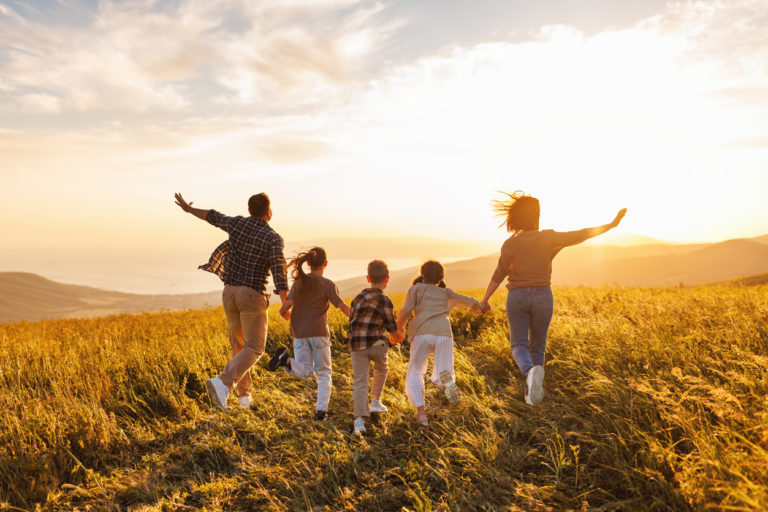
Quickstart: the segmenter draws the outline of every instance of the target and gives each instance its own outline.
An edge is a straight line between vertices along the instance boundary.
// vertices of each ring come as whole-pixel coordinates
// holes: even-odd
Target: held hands
[[[491,310],[491,306],[490,305],[487,301],[483,301],[482,303],[481,301],[481,314],[484,314],[490,311]]]
[[[285,310],[284,312],[281,308],[280,312],[281,318],[282,316],[285,320],[289,321],[291,316],[291,311],[289,310]]]
[[[393,345],[398,344],[403,342],[405,336],[404,329],[400,329],[400,330],[390,333],[390,343]]]
[[[611,227],[615,227],[619,225],[620,222],[626,214],[627,210],[625,207],[618,212],[616,216],[611,223],[610,222]]]

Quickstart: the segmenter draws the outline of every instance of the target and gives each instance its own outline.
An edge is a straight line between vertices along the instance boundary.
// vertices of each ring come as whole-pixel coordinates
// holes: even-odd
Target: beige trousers
[[[265,350],[268,322],[267,312],[268,302],[267,296],[249,287],[241,286],[225,285],[222,296],[224,308],[228,325],[230,344],[234,355],[222,372],[219,377],[226,386],[231,389],[236,382],[239,397],[249,396],[251,387],[250,368],[259,358]]]
[[[374,361],[373,382],[371,392],[373,397],[380,399],[388,372],[388,352],[389,348],[387,343],[361,350],[355,350],[351,352],[351,359],[353,374],[353,397],[355,417],[369,417],[368,385],[370,370],[370,362]]]

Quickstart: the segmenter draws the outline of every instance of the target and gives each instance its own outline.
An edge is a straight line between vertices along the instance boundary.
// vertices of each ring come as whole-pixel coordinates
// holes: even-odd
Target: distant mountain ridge
[[[736,239],[707,244],[671,244],[657,243],[633,246],[583,245],[566,248],[554,259],[552,281],[556,285],[592,285],[615,284],[627,286],[664,286],[713,284],[718,285],[745,285],[765,283],[768,272],[768,235],[747,239]],[[31,273],[0,272],[0,322],[67,317],[87,317],[130,312],[200,308],[220,305],[221,292],[169,295],[145,295],[110,291],[84,286],[59,283]],[[498,253],[446,264],[446,281],[450,287],[458,290],[484,288],[497,264]],[[420,271],[415,267],[392,271],[387,293],[404,293]],[[365,276],[336,281],[344,298],[351,298],[368,285]]]
[[[88,317],[122,313],[193,308],[193,309],[219,305],[221,292],[213,292],[194,294],[164,295],[144,295],[110,291],[84,286],[59,283],[45,278],[36,274],[20,272],[1,272],[0,277],[0,322],[23,320],[34,321],[49,318],[74,317]]]
[[[656,287],[660,286],[695,285],[726,280],[768,272],[768,235],[747,239],[736,239],[707,244],[654,244],[635,246],[616,246],[582,245],[567,248],[560,252],[553,262],[552,283],[556,285],[584,285],[591,286],[609,284]],[[446,282],[451,288],[459,289],[485,288],[496,266],[498,253],[485,256],[446,264]],[[401,293],[406,292],[413,278],[419,274],[418,266],[391,272],[388,293]],[[348,297],[356,295],[366,285],[365,276],[338,281],[342,296]]]

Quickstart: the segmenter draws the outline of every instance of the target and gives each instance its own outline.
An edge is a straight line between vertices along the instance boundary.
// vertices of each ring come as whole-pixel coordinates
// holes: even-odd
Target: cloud
[[[93,11],[78,3],[80,23],[59,23],[43,16],[20,12],[4,6],[0,18],[0,70],[4,78],[3,88],[11,94],[3,109],[29,107],[29,94],[57,98],[57,111],[138,111],[183,109],[227,102],[264,109],[267,102],[314,102],[334,95],[342,84],[355,81],[364,59],[384,39],[387,28],[371,26],[370,20],[381,8],[377,6],[362,6],[356,0],[269,2],[230,0],[204,2],[185,0],[171,4],[143,1],[119,2],[104,0]]]

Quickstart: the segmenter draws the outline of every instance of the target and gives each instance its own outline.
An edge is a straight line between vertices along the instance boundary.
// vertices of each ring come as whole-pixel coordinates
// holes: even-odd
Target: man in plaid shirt
[[[268,277],[271,269],[276,293],[284,303],[287,298],[288,286],[282,238],[268,224],[272,214],[267,194],[261,193],[250,197],[248,204],[250,217],[229,217],[216,211],[194,208],[179,194],[175,195],[176,203],[185,211],[227,232],[230,238],[215,250],[208,264],[200,265],[201,269],[215,273],[224,281],[223,302],[228,324],[230,342],[234,355],[219,376],[206,381],[206,387],[214,405],[223,410],[227,408],[226,402],[230,389],[237,383],[240,407],[250,409],[251,402],[250,391],[251,387],[250,368],[264,352],[267,332],[267,309],[269,300],[267,290]]]
[[[389,273],[386,263],[380,260],[374,260],[368,264],[368,282],[372,285],[356,296],[351,305],[348,343],[351,355],[353,374],[353,395],[355,420],[353,431],[360,434],[365,432],[365,420],[371,412],[382,413],[388,411],[380,399],[388,372],[388,350],[390,346],[387,333],[394,333],[390,336],[394,344],[403,340],[396,335],[397,326],[394,314],[394,307],[390,298],[383,293],[388,283]],[[368,381],[371,360],[374,366],[371,405],[368,404]]]

